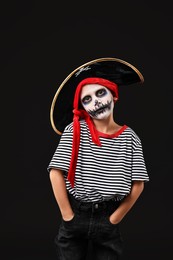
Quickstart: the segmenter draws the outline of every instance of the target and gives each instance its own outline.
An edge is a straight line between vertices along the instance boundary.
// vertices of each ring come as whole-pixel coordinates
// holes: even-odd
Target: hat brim
[[[69,74],[61,84],[58,88],[55,94],[51,105],[50,114],[50,119],[52,127],[57,134],[61,135],[64,129],[68,124],[72,122],[73,118],[73,101],[76,88],[80,81],[86,78],[91,77],[97,77],[104,78],[111,81],[115,83],[119,86],[125,85],[129,85],[137,83],[144,83],[144,78],[140,71],[135,67],[129,63],[123,60],[116,58],[111,58],[101,58],[90,61],[78,67]]]

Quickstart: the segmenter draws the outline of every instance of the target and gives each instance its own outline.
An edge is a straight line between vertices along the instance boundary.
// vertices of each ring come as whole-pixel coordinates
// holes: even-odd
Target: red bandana
[[[68,174],[68,179],[70,182],[72,187],[74,187],[75,172],[78,155],[79,146],[80,142],[80,124],[79,120],[84,118],[88,126],[92,137],[92,141],[97,145],[101,146],[100,140],[91,118],[87,112],[83,109],[79,109],[79,104],[81,91],[83,86],[87,84],[98,84],[106,87],[110,90],[112,91],[113,95],[115,95],[118,99],[118,86],[114,83],[108,80],[101,78],[97,78],[93,77],[95,78],[87,78],[81,81],[78,85],[76,89],[73,104],[73,114],[74,112],[73,121],[73,138],[72,149],[72,153],[69,171]]]

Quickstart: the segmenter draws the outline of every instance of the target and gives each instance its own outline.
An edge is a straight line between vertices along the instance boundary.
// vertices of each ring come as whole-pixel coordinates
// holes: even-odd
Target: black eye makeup
[[[106,89],[104,88],[102,88],[96,91],[96,96],[98,97],[102,97],[106,95],[107,93]]]
[[[82,97],[82,102],[84,105],[89,103],[91,101],[91,97],[92,96],[89,95],[85,96],[83,99]]]
[[[100,98],[104,97],[107,93],[107,90],[105,88],[101,88],[97,90],[94,95],[99,98]],[[85,105],[86,105],[90,103],[92,99],[91,95],[87,95],[85,96],[81,99],[81,100],[84,106]]]

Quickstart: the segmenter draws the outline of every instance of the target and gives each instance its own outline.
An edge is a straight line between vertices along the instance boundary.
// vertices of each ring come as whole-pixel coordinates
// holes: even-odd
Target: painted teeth
[[[105,111],[110,109],[111,107],[111,102],[107,102],[107,103],[108,104],[104,105],[98,109],[94,111],[91,111],[91,110],[87,112],[92,116],[95,116],[96,117],[100,114],[105,112]]]

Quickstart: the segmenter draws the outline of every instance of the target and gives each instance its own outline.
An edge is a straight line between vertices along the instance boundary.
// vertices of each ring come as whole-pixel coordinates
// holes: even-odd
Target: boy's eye
[[[85,104],[89,103],[91,100],[91,96],[87,95],[89,96],[85,96],[82,100],[82,103]]]
[[[106,90],[107,89],[102,88],[104,89],[99,89],[96,93],[97,98],[98,97],[101,97],[105,95],[107,93]]]

